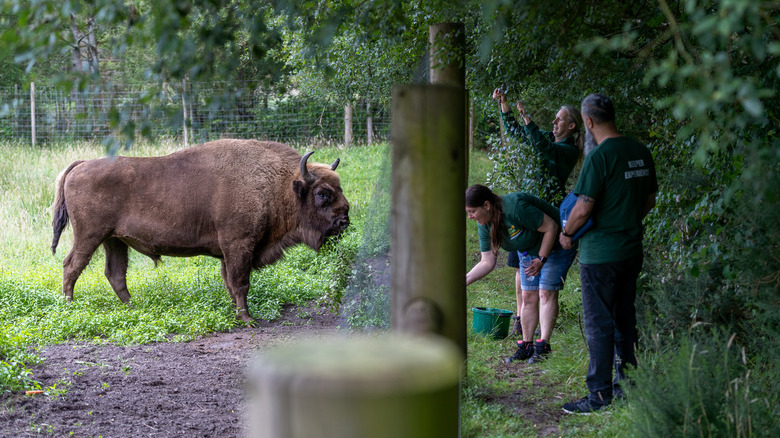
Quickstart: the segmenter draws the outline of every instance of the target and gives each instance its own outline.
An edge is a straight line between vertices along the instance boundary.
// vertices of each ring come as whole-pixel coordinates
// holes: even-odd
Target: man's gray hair
[[[588,117],[592,119],[594,123],[599,124],[615,121],[615,111],[614,106],[610,98],[605,95],[598,93],[593,93],[584,98],[581,105],[581,109],[583,117]]]

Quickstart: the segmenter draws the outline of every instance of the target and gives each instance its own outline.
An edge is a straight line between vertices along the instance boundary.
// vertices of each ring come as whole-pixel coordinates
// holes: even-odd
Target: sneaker
[[[528,361],[529,364],[537,363],[543,361],[552,350],[550,344],[546,341],[542,339],[537,339],[534,344],[534,352],[532,357]]]
[[[517,341],[518,346],[517,350],[514,355],[505,359],[505,363],[510,363],[515,360],[525,360],[529,358],[533,355],[534,351],[533,345],[529,342],[521,341]]]
[[[598,411],[608,406],[608,403],[600,400],[592,399],[589,395],[577,401],[566,403],[563,405],[563,409],[566,413],[575,414],[573,413],[588,414]]]
[[[510,334],[510,336],[517,337],[522,337],[522,333],[521,318],[520,316],[512,316],[513,322],[514,320],[513,327],[513,328]]]

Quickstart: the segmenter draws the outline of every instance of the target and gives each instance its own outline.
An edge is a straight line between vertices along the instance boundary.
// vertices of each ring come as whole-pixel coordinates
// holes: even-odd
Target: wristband
[[[567,234],[565,230],[566,229],[562,229],[562,234],[567,237],[571,238],[575,235]]]

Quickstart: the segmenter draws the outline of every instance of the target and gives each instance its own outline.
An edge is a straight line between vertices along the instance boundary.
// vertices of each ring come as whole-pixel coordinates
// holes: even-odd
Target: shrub
[[[634,385],[627,387],[627,395],[632,408],[632,427],[635,436],[648,437],[777,436],[780,426],[777,420],[778,393],[767,392],[763,383],[769,376],[751,372],[744,349],[738,347],[733,336],[727,338],[722,334],[713,334],[702,330],[682,338],[678,348],[670,348],[677,343],[669,337],[656,345],[656,351],[651,351],[645,359],[666,357],[670,359],[641,361],[640,366],[632,375]]]

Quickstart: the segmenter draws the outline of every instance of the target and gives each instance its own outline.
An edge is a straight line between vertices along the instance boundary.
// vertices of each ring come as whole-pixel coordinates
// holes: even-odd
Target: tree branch
[[[694,64],[694,59],[687,50],[684,43],[682,34],[680,31],[679,26],[666,1],[667,0],[658,0],[660,6],[670,25],[670,30],[674,36],[675,44],[682,57],[690,64]]]

